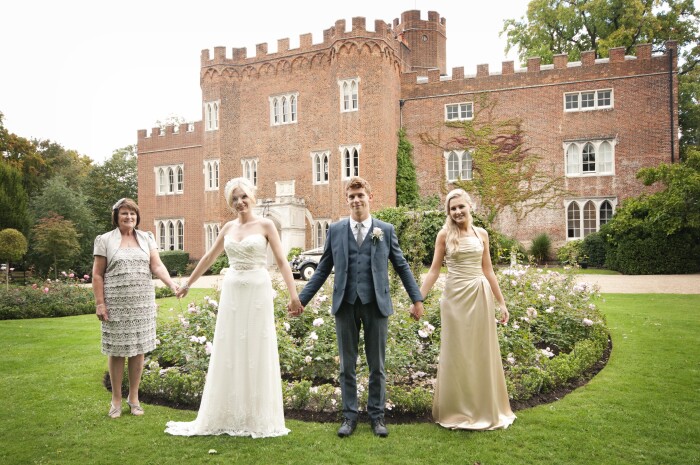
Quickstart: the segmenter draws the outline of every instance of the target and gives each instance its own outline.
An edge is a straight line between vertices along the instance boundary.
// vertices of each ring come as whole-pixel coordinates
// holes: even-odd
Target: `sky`
[[[447,72],[463,65],[465,74],[475,74],[477,64],[489,64],[491,70],[500,70],[502,60],[517,60],[516,50],[505,53],[506,36],[499,37],[505,19],[520,19],[526,12],[528,0],[492,0],[485,2],[470,0],[313,0],[248,2],[215,0],[194,1],[128,0],[105,2],[98,0],[24,0],[5,2],[2,8],[3,23],[0,29],[0,107],[6,129],[24,138],[48,139],[101,163],[117,149],[136,143],[138,129],[150,129],[170,116],[182,117],[189,121],[201,121],[200,56],[202,50],[224,45],[230,57],[232,48],[246,47],[248,56],[254,56],[256,44],[268,42],[268,53],[276,51],[278,39],[290,38],[290,48],[298,47],[300,34],[311,33],[314,45],[323,41],[323,31],[335,25],[336,20],[344,18],[349,29],[352,17],[365,16],[368,29],[373,30],[376,18],[390,23],[405,11],[418,9],[426,20],[428,11],[436,11],[447,20]]]

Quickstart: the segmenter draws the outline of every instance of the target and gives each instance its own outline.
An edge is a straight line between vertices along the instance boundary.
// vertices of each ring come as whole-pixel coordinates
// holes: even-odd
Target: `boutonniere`
[[[375,244],[379,241],[383,241],[384,234],[382,230],[378,227],[374,227],[371,233],[371,238],[374,244]]]

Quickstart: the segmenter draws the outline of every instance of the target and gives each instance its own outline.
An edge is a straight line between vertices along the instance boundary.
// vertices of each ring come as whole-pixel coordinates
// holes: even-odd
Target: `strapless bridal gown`
[[[230,267],[223,280],[213,344],[213,348],[201,402],[197,417],[193,422],[168,422],[165,432],[174,435],[190,436],[227,434],[233,436],[250,436],[254,438],[282,436],[290,432],[285,426],[281,380],[273,307],[273,290],[266,266],[267,239],[261,234],[253,234],[238,242],[227,236],[224,240],[224,247],[229,259]]]

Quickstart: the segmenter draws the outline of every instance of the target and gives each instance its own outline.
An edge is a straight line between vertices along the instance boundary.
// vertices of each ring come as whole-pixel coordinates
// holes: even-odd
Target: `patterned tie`
[[[363,226],[363,222],[362,224],[361,222],[356,224],[357,231],[356,240],[357,240],[358,248],[361,247],[364,238],[362,232]]]

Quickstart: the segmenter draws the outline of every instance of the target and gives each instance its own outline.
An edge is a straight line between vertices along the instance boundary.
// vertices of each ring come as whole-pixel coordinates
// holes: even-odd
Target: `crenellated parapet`
[[[142,129],[137,131],[137,139],[138,153],[145,153],[165,149],[190,147],[202,144],[203,123],[201,120],[191,123],[183,123],[176,126],[172,125],[163,127],[155,127],[150,130]]]
[[[201,80],[215,78],[220,76],[232,78],[252,78],[271,73],[289,72],[299,68],[312,68],[318,66],[326,66],[343,53],[364,53],[379,54],[393,61],[401,70],[408,69],[405,62],[410,56],[411,40],[421,43],[419,36],[411,39],[411,35],[416,31],[430,30],[435,31],[444,39],[446,21],[435,12],[429,12],[427,20],[421,20],[419,10],[402,13],[401,20],[395,19],[393,25],[380,20],[375,20],[373,30],[367,28],[366,17],[353,17],[349,26],[344,19],[337,20],[333,26],[323,31],[322,42],[314,44],[312,34],[308,33],[299,35],[299,48],[290,49],[290,38],[278,39],[276,52],[270,53],[267,43],[256,44],[254,56],[248,56],[247,48],[232,48],[229,53],[226,47],[218,46],[213,48],[213,55],[208,48],[201,51]]]
[[[609,58],[596,59],[594,51],[582,52],[580,61],[569,62],[567,54],[554,55],[552,64],[542,65],[540,57],[532,57],[527,59],[526,67],[516,68],[513,61],[503,61],[499,71],[491,71],[488,64],[477,65],[475,74],[466,75],[463,67],[454,67],[450,76],[443,75],[435,70],[402,73],[402,88],[410,94],[412,89],[419,93],[421,87],[431,87],[434,83],[451,89],[456,86],[462,88],[504,88],[511,85],[541,85],[550,82],[564,82],[569,77],[574,78],[588,76],[602,78],[608,75],[628,75],[669,71],[669,49],[673,52],[673,70],[677,65],[677,42],[667,41],[664,53],[652,54],[652,44],[641,44],[636,46],[636,56],[625,55],[625,47],[618,47],[609,49]],[[424,92],[433,92],[425,88]]]

